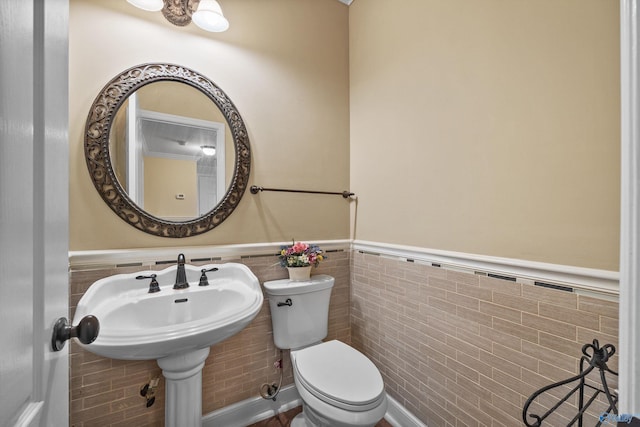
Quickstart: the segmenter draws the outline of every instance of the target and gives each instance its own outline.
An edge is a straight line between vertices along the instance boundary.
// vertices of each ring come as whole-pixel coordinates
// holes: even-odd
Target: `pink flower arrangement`
[[[316,266],[324,259],[323,252],[318,246],[300,242],[292,242],[292,245],[281,247],[280,258],[280,264],[284,267],[303,267],[311,265]]]

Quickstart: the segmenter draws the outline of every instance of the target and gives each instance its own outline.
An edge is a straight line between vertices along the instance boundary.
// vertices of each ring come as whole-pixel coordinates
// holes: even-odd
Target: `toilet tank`
[[[264,286],[269,302],[273,328],[274,344],[281,349],[295,349],[307,346],[320,341],[327,336],[329,306],[331,291],[335,281],[333,277],[326,275],[316,275],[305,281],[292,281],[287,279],[264,282]]]

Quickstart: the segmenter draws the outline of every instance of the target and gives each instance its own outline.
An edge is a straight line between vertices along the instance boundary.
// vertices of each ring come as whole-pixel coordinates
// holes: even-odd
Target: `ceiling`
[[[145,155],[164,157],[191,159],[197,159],[203,156],[201,148],[202,145],[216,146],[217,134],[216,129],[209,129],[172,122],[161,121],[145,118],[140,118],[141,133],[143,140]]]

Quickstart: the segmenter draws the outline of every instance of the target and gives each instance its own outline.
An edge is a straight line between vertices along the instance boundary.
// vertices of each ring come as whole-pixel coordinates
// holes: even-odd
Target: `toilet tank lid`
[[[309,280],[301,281],[292,281],[288,279],[284,279],[264,282],[263,285],[268,295],[288,295],[308,293],[317,291],[333,287],[335,281],[334,277],[327,275],[313,275]]]

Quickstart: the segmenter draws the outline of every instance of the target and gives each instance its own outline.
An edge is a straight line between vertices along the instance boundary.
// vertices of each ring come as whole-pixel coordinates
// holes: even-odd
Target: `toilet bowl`
[[[387,403],[383,380],[377,368],[366,356],[342,342],[333,340],[290,352],[293,369],[295,385],[305,405],[300,417],[305,419],[306,424],[292,424],[296,426],[328,426],[337,427],[360,426],[374,426],[386,413]]]
[[[384,416],[388,405],[382,376],[371,360],[357,350],[338,340],[320,342],[327,335],[328,317],[330,295],[335,279],[326,275],[317,275],[307,281],[295,282],[284,280],[265,282],[264,286],[269,299],[275,344],[278,348],[290,350],[294,382],[303,402],[303,412],[294,419],[291,425],[295,427],[357,427],[375,426]]]

